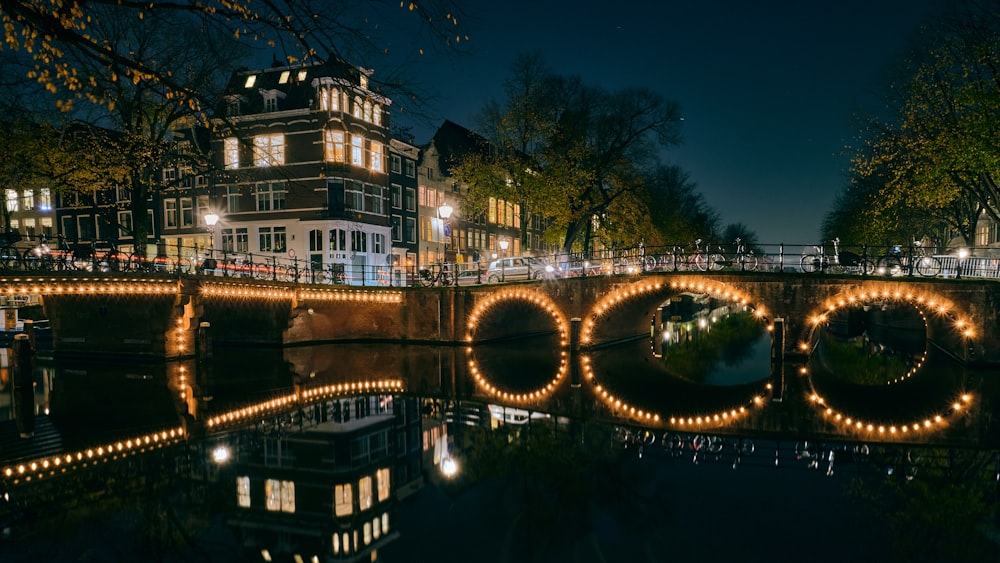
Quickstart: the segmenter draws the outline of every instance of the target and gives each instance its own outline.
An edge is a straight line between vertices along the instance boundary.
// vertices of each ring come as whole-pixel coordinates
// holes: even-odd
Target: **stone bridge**
[[[338,342],[400,342],[414,344],[465,345],[546,333],[559,333],[567,347],[589,349],[650,333],[652,318],[661,305],[682,292],[706,293],[755,312],[763,322],[780,328],[782,352],[793,355],[808,345],[814,325],[839,308],[890,301],[912,304],[926,319],[929,340],[953,357],[973,365],[1000,364],[998,320],[999,283],[982,280],[947,280],[903,277],[875,278],[789,273],[747,273],[713,274],[685,273],[632,276],[598,276],[546,281],[426,288],[373,288],[292,284],[211,277],[64,275],[0,278],[0,296],[37,296],[50,325],[55,356],[133,356],[166,359],[192,357],[215,346],[283,346]]]

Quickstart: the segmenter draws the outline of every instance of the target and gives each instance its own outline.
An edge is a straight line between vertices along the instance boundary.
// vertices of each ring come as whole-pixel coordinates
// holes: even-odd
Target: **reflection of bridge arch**
[[[488,377],[483,375],[473,356],[473,348],[469,346],[466,350],[469,359],[468,362],[469,372],[480,389],[494,398],[505,401],[509,401],[520,404],[541,400],[557,389],[559,385],[564,378],[568,369],[568,357],[566,349],[560,351],[560,364],[553,378],[545,384],[529,391],[512,392],[496,386]]]
[[[568,343],[567,324],[558,306],[546,295],[537,291],[525,289],[505,289],[489,295],[478,302],[468,317],[467,326],[466,341],[471,344],[475,342],[477,332],[488,318],[487,314],[490,310],[513,303],[525,304],[549,316],[554,323],[556,332],[559,333],[561,346],[565,347]]]
[[[593,307],[587,320],[582,326],[581,342],[585,345],[593,344],[596,330],[601,326],[600,321],[606,320],[611,312],[623,305],[642,299],[662,300],[674,293],[692,291],[703,293],[722,301],[728,301],[752,311],[758,318],[766,319],[766,313],[763,305],[751,301],[750,297],[744,293],[723,283],[700,279],[691,280],[683,279],[665,283],[661,281],[642,281],[618,287],[606,293],[602,299]]]
[[[733,394],[733,390],[714,389],[707,392],[718,396],[718,402],[727,405],[705,408],[697,412],[659,412],[654,408],[639,406],[618,395],[608,388],[608,382],[598,379],[591,356],[585,355],[581,360],[585,379],[591,383],[594,394],[609,410],[617,415],[641,423],[654,423],[680,429],[685,428],[692,429],[716,427],[730,423],[745,417],[753,410],[763,407],[766,403],[766,390],[771,389],[771,384],[748,384],[739,388],[739,393],[745,393],[744,398],[724,397]],[[682,292],[697,292],[752,312],[757,318],[766,322],[765,307],[752,301],[748,295],[725,284],[703,279],[681,279],[668,282],[661,281],[641,281],[616,288],[605,295],[592,309],[588,319],[582,324],[581,343],[586,346],[595,345],[595,336],[602,324],[610,319],[610,314],[623,306],[638,300],[651,301],[656,308],[669,296]],[[774,327],[768,325],[769,332]]]
[[[928,338],[935,336],[944,340],[959,339],[964,343],[959,349],[968,350],[968,342],[976,336],[976,330],[968,315],[957,309],[954,303],[943,297],[916,292],[901,284],[893,289],[863,289],[832,297],[811,313],[806,323],[808,330],[806,339],[798,344],[800,350],[810,358],[815,351],[821,327],[825,325],[833,314],[843,309],[883,303],[887,301],[912,306],[923,320]],[[973,396],[961,388],[938,412],[914,416],[909,421],[864,419],[846,409],[832,405],[828,398],[818,392],[809,369],[804,365],[799,372],[807,378],[806,390],[809,401],[833,427],[840,431],[865,435],[895,438],[941,430],[952,420],[967,413]],[[903,379],[909,379],[925,362],[925,354]]]

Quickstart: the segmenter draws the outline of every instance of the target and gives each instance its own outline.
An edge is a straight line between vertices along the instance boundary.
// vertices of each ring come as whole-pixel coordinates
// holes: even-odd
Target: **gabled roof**
[[[450,176],[453,167],[457,165],[466,155],[475,152],[482,154],[489,154],[491,145],[487,139],[476,133],[449,120],[445,120],[432,138],[429,144],[433,144],[439,155],[439,161],[440,172]]]

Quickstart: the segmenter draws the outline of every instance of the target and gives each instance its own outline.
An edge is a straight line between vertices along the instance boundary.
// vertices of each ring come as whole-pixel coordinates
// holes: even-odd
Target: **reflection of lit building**
[[[332,400],[311,405],[302,417],[303,425],[297,423],[263,434],[254,449],[236,464],[229,524],[241,534],[252,561],[374,561],[378,559],[378,550],[399,536],[394,527],[394,505],[400,488],[412,488],[412,482],[420,476],[419,412],[415,400],[385,395]]]
[[[719,320],[727,317],[733,312],[727,304],[712,308],[715,303],[707,294],[685,292],[672,297],[670,301],[658,307],[654,317],[652,330],[653,342],[652,349],[654,357],[662,357],[664,350],[673,345],[694,340],[699,334],[709,332],[713,324]]]

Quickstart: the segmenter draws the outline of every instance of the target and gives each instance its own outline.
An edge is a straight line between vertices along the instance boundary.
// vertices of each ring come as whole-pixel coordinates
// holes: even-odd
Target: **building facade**
[[[220,218],[216,232],[215,248],[235,259],[252,253],[276,261],[292,262],[324,275],[315,281],[332,281],[361,285],[386,284],[390,278],[391,232],[389,208],[389,100],[368,88],[371,71],[336,61],[332,62],[239,71],[233,74],[224,97],[225,107],[219,109],[213,152],[217,169],[214,204]]]

